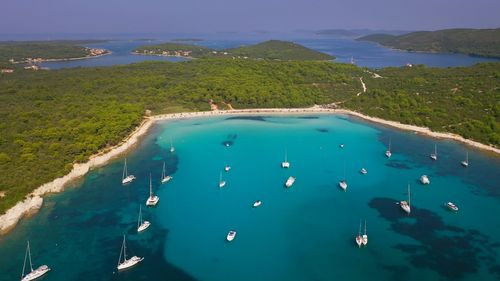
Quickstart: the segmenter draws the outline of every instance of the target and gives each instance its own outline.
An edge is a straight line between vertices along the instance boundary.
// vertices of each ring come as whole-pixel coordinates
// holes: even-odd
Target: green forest
[[[500,96],[500,63],[480,64],[472,67],[450,68],[429,68],[421,66],[410,68],[387,68],[376,71],[383,78],[374,78],[369,69],[326,61],[286,61],[207,58],[183,62],[146,62],[123,66],[66,69],[40,72],[20,71],[0,77],[0,190],[7,194],[0,201],[0,214],[12,206],[35,188],[69,172],[73,163],[84,162],[94,153],[118,143],[142,121],[146,110],[156,114],[173,112],[209,110],[208,100],[231,103],[234,108],[283,107],[301,107],[338,102],[339,106],[375,116],[406,123],[427,126],[435,130],[459,133],[468,138],[498,146],[500,142],[499,130]],[[357,96],[362,91],[361,76],[368,87],[367,92]]]
[[[450,29],[434,31],[424,31],[414,32],[397,36],[385,34],[373,34],[359,38],[360,41],[369,41],[378,43],[382,45],[402,50],[413,51],[438,52],[460,53],[470,55],[500,58],[500,28],[495,29]]]

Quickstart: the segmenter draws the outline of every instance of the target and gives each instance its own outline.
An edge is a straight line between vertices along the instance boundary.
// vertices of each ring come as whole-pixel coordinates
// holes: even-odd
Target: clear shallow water
[[[54,62],[48,62],[41,64],[52,69],[78,67],[90,67],[120,65],[150,60],[163,61],[186,61],[183,58],[135,55],[130,52],[135,48],[144,45],[156,44],[177,38],[203,38],[203,41],[186,43],[201,45],[216,49],[224,49],[253,44],[272,39],[290,40],[310,48],[336,56],[336,62],[349,63],[352,57],[358,66],[374,68],[380,68],[390,66],[403,66],[408,63],[417,64],[423,64],[433,67],[467,66],[482,62],[494,61],[498,63],[499,59],[484,58],[455,54],[415,53],[389,49],[373,43],[356,41],[354,39],[292,34],[282,34],[248,35],[237,34],[217,35],[200,34],[196,36],[178,35],[163,37],[158,40],[148,41],[121,40],[89,45],[91,47],[105,48],[112,51],[112,54],[96,58],[83,60]]]
[[[128,156],[129,169],[138,179],[126,188],[120,185],[123,158],[90,173],[66,192],[49,196],[38,214],[21,222],[9,235],[0,238],[0,280],[12,280],[20,276],[26,240],[30,239],[35,264],[46,263],[54,269],[43,280],[150,280],[157,277],[166,280],[367,280],[497,280],[500,276],[500,225],[493,215],[500,212],[499,159],[469,149],[470,168],[464,169],[459,164],[465,153],[465,147],[450,141],[438,141],[439,160],[433,163],[428,157],[436,141],[410,133],[393,130],[344,117],[323,115],[318,117],[239,117],[183,120],[159,124]],[[135,234],[138,206],[144,203],[148,193],[148,176],[152,171],[154,189],[161,198],[158,207],[145,210],[144,215],[153,225],[143,234]],[[122,234],[127,234],[130,253],[146,257],[142,263],[130,271],[114,275]],[[359,250],[354,241],[360,218],[368,220],[369,245]],[[406,216],[394,202],[404,199],[408,181],[412,186],[412,215]],[[165,185],[158,184],[163,160],[174,179]],[[223,189],[218,188],[219,173],[227,163],[233,168],[223,176],[228,185]],[[448,199],[458,204],[461,212],[454,214],[442,207]],[[383,156],[388,138],[392,139],[393,156],[389,161]],[[341,191],[337,183],[342,177],[345,163],[348,192]],[[288,171],[279,167],[287,148],[291,167]],[[431,184],[424,187],[416,182],[422,173],[430,176]],[[290,190],[282,187],[289,174],[298,178]],[[239,232],[232,243],[226,243],[225,236],[231,228]],[[177,149],[174,154],[167,153],[171,136]],[[254,200],[263,200],[262,207],[252,208]],[[369,171],[364,177],[358,172],[362,166]],[[339,143],[345,143],[345,149],[339,149]]]

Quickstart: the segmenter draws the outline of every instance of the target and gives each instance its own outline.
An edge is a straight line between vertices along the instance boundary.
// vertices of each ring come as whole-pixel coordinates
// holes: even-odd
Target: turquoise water
[[[14,280],[20,276],[26,242],[29,238],[35,265],[46,263],[53,269],[43,280],[240,280],[435,280],[498,280],[500,276],[500,225],[495,217],[500,211],[500,162],[498,158],[449,141],[436,140],[363,122],[350,117],[322,115],[289,117],[238,117],[182,120],[159,123],[127,157],[130,170],[138,179],[129,186],[120,185],[124,158],[117,159],[105,167],[94,170],[63,193],[48,196],[39,214],[21,222],[9,235],[0,237],[0,280]],[[153,176],[153,189],[161,197],[157,208],[143,209],[143,216],[153,224],[142,234],[135,233],[139,204],[146,203],[150,171]],[[143,262],[131,270],[117,274],[115,270],[123,234],[127,234],[129,253],[145,257]],[[360,219],[367,219],[369,242],[367,247],[359,249],[354,241]],[[395,203],[406,198],[406,187],[409,182],[412,188],[412,214],[406,216]],[[164,186],[159,184],[163,160],[167,162],[167,172],[175,178]],[[226,188],[218,189],[219,174],[227,163],[233,168],[223,175],[227,183]],[[445,201],[454,201],[460,208],[459,213],[451,213],[442,206]],[[283,185],[290,174],[298,178],[292,188],[286,190]],[[389,137],[392,141],[393,156],[389,161],[384,154]],[[286,149],[291,166],[288,170],[279,168]],[[439,159],[435,162],[429,159],[434,143],[438,144]],[[432,184],[421,186],[417,179],[423,174],[428,174]],[[468,149],[470,166],[467,170],[459,165]],[[230,229],[238,231],[235,240],[229,243],[224,240]],[[344,165],[348,188],[344,193],[337,185],[344,176]],[[177,151],[168,153],[171,137]],[[255,200],[262,200],[262,207],[251,208]],[[366,176],[358,172],[363,166],[369,171]]]

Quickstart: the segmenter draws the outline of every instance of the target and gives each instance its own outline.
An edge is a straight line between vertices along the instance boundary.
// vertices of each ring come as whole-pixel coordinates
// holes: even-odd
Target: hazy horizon
[[[303,30],[314,31],[328,29],[337,29],[354,30],[358,29],[414,31],[419,30],[433,30],[453,28],[500,28],[500,18],[497,13],[500,9],[500,1],[494,0],[467,1],[463,0],[429,0],[413,1],[383,0],[375,2],[370,0],[337,1],[333,0],[314,0],[310,1],[296,0],[262,0],[246,1],[214,0],[209,2],[196,0],[166,2],[159,0],[147,0],[138,5],[136,1],[124,0],[110,0],[106,1],[94,0],[79,1],[53,0],[42,1],[30,0],[20,0],[3,2],[0,20],[0,34],[128,34],[183,33],[187,34],[208,33],[225,33],[229,32],[248,33],[263,31],[288,33]]]

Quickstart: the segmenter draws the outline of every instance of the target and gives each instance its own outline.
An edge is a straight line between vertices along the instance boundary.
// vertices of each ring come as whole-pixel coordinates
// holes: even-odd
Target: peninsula
[[[86,47],[83,45],[104,42],[100,40],[78,40],[66,41],[6,41],[0,42],[0,68],[4,69],[9,68],[14,68],[18,65],[34,65],[46,61],[70,60],[91,58],[105,55],[110,53],[108,50],[100,48],[92,48]]]
[[[172,42],[154,45],[143,46],[134,50],[135,54],[157,55],[168,56],[176,56],[194,58],[205,58],[209,57],[226,58],[262,59],[277,60],[332,60],[336,57],[324,53],[313,50],[292,42],[276,40],[270,40],[258,44],[229,49],[217,50],[202,46],[173,43]]]
[[[356,40],[375,42],[385,46],[401,50],[411,51],[461,53],[462,54],[496,58],[500,58],[500,28],[495,29],[450,29],[434,31],[422,31],[409,33],[401,35],[375,34],[364,36]]]

